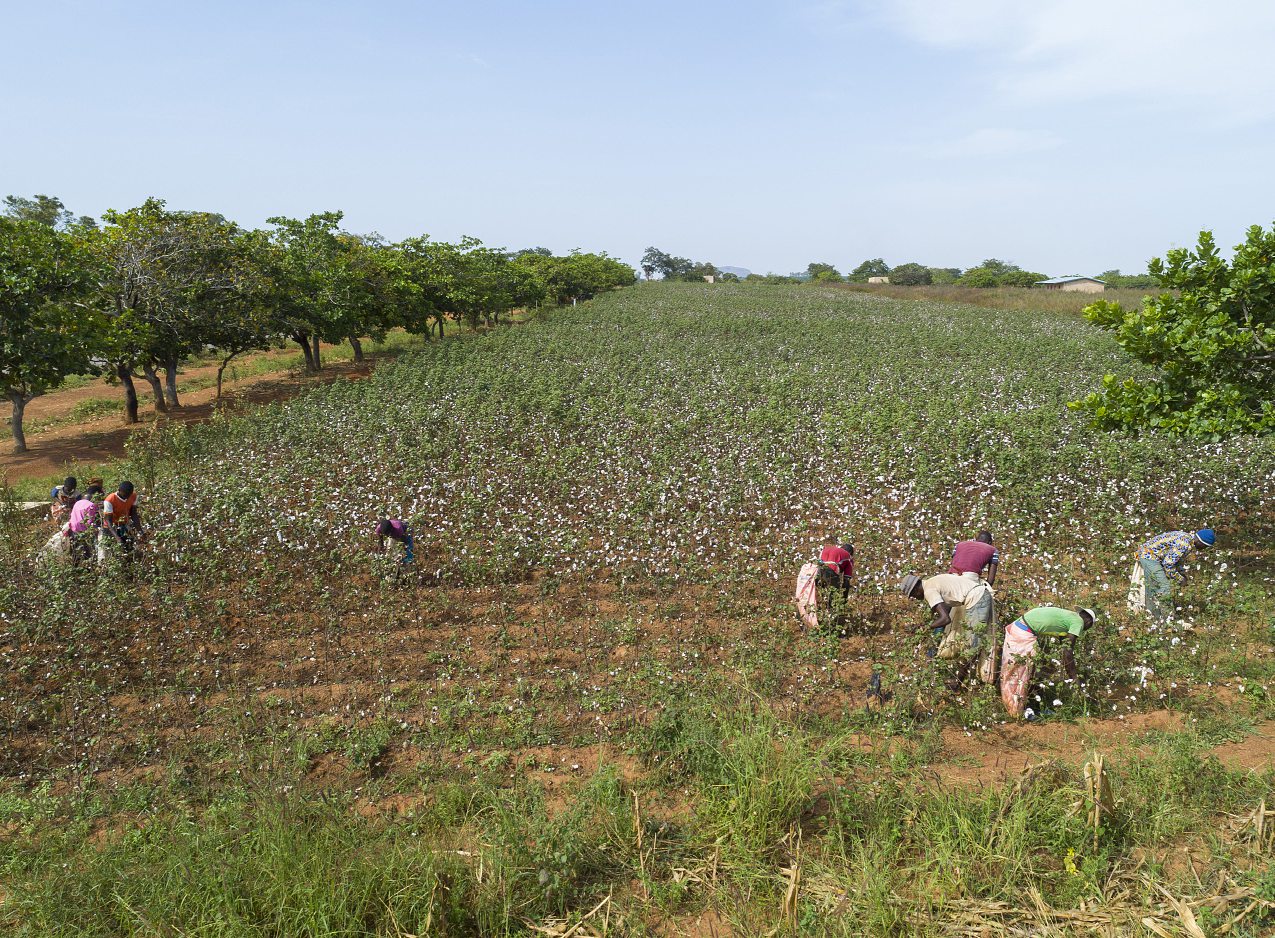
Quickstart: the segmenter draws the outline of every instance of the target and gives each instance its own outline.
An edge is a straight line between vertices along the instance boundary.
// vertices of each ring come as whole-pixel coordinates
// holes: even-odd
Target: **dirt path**
[[[53,392],[33,400],[26,409],[29,453],[19,455],[12,453],[7,438],[0,446],[0,475],[10,483],[60,475],[77,465],[96,464],[123,456],[125,444],[133,433],[148,432],[156,422],[199,422],[209,419],[214,411],[215,386],[182,393],[183,407],[166,415],[145,411],[150,387],[140,381],[139,397],[144,390],[142,422],[131,426],[122,423],[122,415],[113,414],[72,424],[56,425],[69,417],[77,405],[96,398],[122,399],[122,391],[99,379],[83,386]],[[313,386],[339,380],[365,378],[384,356],[370,357],[362,363],[329,362],[318,376],[294,371],[280,371],[245,377],[224,383],[223,406],[237,412],[293,397]],[[217,365],[206,365],[181,370],[181,382],[215,380]],[[251,357],[254,362],[262,359],[279,360],[291,357],[291,351],[277,350]],[[38,425],[55,422],[54,426],[41,430]]]

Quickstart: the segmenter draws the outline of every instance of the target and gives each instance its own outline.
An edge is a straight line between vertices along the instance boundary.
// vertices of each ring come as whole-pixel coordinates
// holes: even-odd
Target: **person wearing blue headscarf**
[[[1137,565],[1141,572],[1145,590],[1145,609],[1153,618],[1159,618],[1171,611],[1171,602],[1174,586],[1182,584],[1184,577],[1179,565],[1192,550],[1200,548],[1208,549],[1216,545],[1215,531],[1209,527],[1193,532],[1177,530],[1163,533],[1152,538],[1140,546],[1136,555]]]

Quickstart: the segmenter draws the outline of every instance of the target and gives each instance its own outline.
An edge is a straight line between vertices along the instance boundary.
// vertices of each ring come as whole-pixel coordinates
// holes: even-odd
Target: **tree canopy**
[[[905,263],[892,268],[889,275],[891,284],[908,286],[927,285],[932,283],[931,269],[918,263]]]
[[[22,419],[26,403],[60,383],[67,375],[88,369],[94,347],[92,337],[102,324],[92,307],[84,302],[93,285],[93,262],[80,244],[43,221],[4,218],[0,218],[0,387],[12,405],[11,426],[16,452],[27,451]]]
[[[475,327],[496,325],[511,310],[583,300],[636,281],[634,268],[606,255],[575,251],[563,258],[540,246],[512,253],[468,237],[454,244],[419,236],[393,245],[377,235],[360,235],[344,230],[340,211],[320,212],[301,219],[275,216],[266,230],[245,230],[216,212],[176,211],[154,197],[131,209],[105,212],[101,226],[68,213],[60,199],[42,194],[29,198],[7,196],[0,222],[0,384],[14,408],[12,423],[16,446],[23,448],[22,421],[24,405],[74,373],[105,373],[124,388],[126,418],[138,421],[137,376],[150,384],[157,412],[179,407],[176,376],[181,363],[192,354],[214,352],[220,361],[216,386],[229,362],[242,353],[292,339],[303,349],[308,370],[320,370],[320,343],[349,342],[358,360],[363,338],[381,339],[393,327],[432,337],[448,319]],[[681,258],[668,258],[675,276],[699,278],[700,268]]]
[[[1220,256],[1211,232],[1202,231],[1195,249],[1175,248],[1150,263],[1149,272],[1167,291],[1144,299],[1139,308],[1127,309],[1118,302],[1098,301],[1085,308],[1086,319],[1111,333],[1126,352],[1153,370],[1150,378],[1104,376],[1102,389],[1071,405],[1089,412],[1099,426],[1110,428],[1153,428],[1177,433],[1218,437],[1235,432],[1266,433],[1275,429],[1275,230],[1253,225],[1229,262]]]
[[[851,282],[867,282],[870,277],[881,277],[890,275],[891,269],[882,258],[866,259],[847,275],[847,279]]]

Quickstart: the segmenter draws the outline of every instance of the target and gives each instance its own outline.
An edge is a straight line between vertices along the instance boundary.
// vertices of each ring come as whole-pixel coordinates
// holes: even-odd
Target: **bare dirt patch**
[[[164,415],[148,411],[144,402],[139,425],[127,425],[122,422],[122,391],[100,379],[80,387],[56,391],[33,400],[26,409],[28,453],[14,455],[6,443],[0,456],[0,475],[11,483],[61,474],[71,465],[99,463],[122,457],[127,441],[136,433],[147,433],[157,424],[203,422],[216,413],[214,386],[182,393],[183,406]],[[378,361],[370,355],[364,362],[328,362],[317,376],[294,371],[267,373],[224,382],[222,406],[229,412],[239,412],[294,397],[311,387],[333,381],[366,378]],[[70,416],[77,404],[97,398],[120,399],[120,412],[69,424],[61,423]],[[214,379],[216,365],[188,368],[181,372],[183,381]],[[277,359],[287,357],[288,352],[266,352],[256,358]]]

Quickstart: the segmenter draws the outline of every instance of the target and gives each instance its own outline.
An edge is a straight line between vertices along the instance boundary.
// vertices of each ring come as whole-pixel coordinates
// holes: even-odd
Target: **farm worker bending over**
[[[982,641],[977,631],[977,626],[990,624],[993,614],[993,595],[991,587],[984,582],[952,574],[940,574],[923,580],[914,574],[908,574],[900,584],[901,591],[908,597],[924,601],[933,613],[932,630],[942,636],[937,652],[939,658],[958,661],[956,674],[945,682],[949,690],[958,690],[968,675]],[[958,625],[952,618],[952,609],[955,605],[964,609],[964,622]]]
[[[102,506],[104,532],[115,539],[123,551],[126,561],[131,559],[138,539],[144,536],[138,505],[138,495],[132,482],[125,480],[120,483],[116,492],[106,496]]]
[[[55,486],[51,492],[51,516],[54,521],[61,521],[67,517],[71,509],[80,497],[77,491],[77,479],[69,475],[61,485]]]
[[[403,546],[404,552],[401,563],[407,564],[414,562],[414,539],[408,526],[404,521],[397,519],[382,519],[377,524],[375,532],[378,537],[378,552],[385,552],[387,538],[400,542]]]
[[[1073,652],[1077,639],[1094,624],[1096,617],[1094,610],[1085,608],[1072,610],[1055,607],[1037,607],[1029,611],[1006,627],[1001,664],[1001,695],[1006,708],[1011,716],[1017,718],[1025,715],[1029,689],[1034,670],[1038,636],[1057,637],[1069,636],[1069,640],[1062,652],[1062,661],[1068,677],[1074,680],[1077,674]]]
[[[1137,553],[1130,593],[1132,606],[1145,608],[1154,618],[1168,614],[1174,585],[1182,582],[1184,578],[1178,565],[1195,548],[1213,548],[1216,538],[1214,530],[1206,527],[1193,533],[1179,530],[1160,534],[1141,545]]]
[[[70,517],[62,532],[64,536],[70,539],[70,551],[73,562],[77,564],[91,560],[98,535],[99,513],[96,497],[101,495],[101,486],[92,485],[78,499],[70,510]]]
[[[976,539],[959,542],[956,546],[949,570],[951,574],[971,578],[975,581],[982,579],[983,570],[987,569],[986,580],[989,585],[994,585],[1000,561],[998,552],[993,545],[993,538],[989,531],[983,530],[978,533]]]
[[[821,550],[816,580],[823,608],[828,611],[830,621],[840,626],[843,620],[849,592],[849,581],[854,571],[854,547],[848,538],[839,544],[829,537]]]

